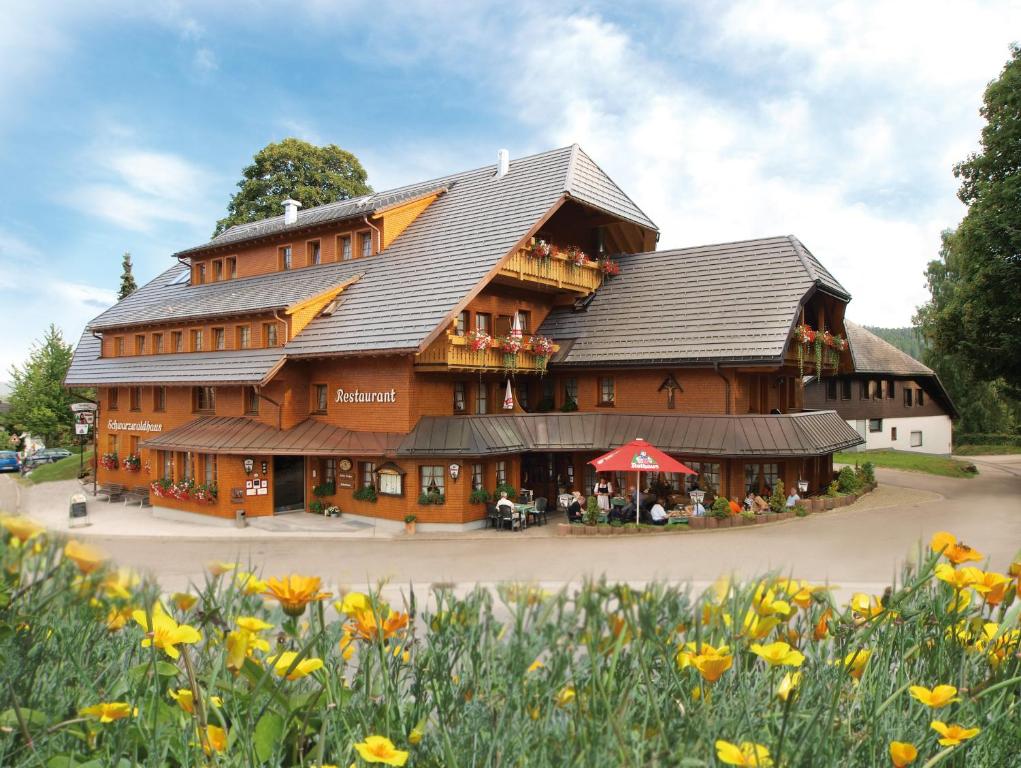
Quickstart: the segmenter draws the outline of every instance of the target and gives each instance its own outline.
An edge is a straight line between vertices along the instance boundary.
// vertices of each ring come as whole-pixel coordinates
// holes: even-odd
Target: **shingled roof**
[[[553,361],[557,366],[662,362],[684,363],[733,362],[770,362],[780,360],[801,304],[813,289],[823,290],[842,300],[849,300],[849,294],[795,237],[788,236],[620,256],[621,276],[607,280],[584,309],[568,307],[552,311],[538,332],[567,343]]]
[[[909,376],[934,376],[934,371],[909,355],[856,323],[845,320],[845,327],[855,373],[876,373]]]

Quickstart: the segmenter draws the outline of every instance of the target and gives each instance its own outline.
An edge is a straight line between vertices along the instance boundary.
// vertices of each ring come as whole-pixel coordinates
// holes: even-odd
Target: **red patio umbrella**
[[[688,474],[698,474],[694,470],[669,456],[642,439],[638,438],[588,462],[599,471],[633,471],[637,473],[636,482],[636,524],[640,514],[640,475],[642,471],[661,471]]]

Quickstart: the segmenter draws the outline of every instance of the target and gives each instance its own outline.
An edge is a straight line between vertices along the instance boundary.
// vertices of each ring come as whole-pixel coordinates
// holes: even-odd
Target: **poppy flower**
[[[940,531],[933,535],[930,544],[932,551],[940,553],[955,565],[970,561],[981,561],[984,556],[980,552],[957,540],[957,538],[948,532]]]
[[[27,517],[21,516],[0,516],[0,525],[8,531],[15,540],[24,543],[41,534],[46,530],[45,527]]]
[[[133,708],[130,704],[122,702],[103,702],[80,709],[79,714],[85,717],[93,718],[104,724],[109,723],[132,716],[137,714],[137,708]]]
[[[362,759],[369,763],[378,763],[393,766],[404,766],[409,756],[409,752],[396,749],[395,745],[387,737],[372,735],[366,738],[364,742],[353,744],[356,750]]]
[[[153,608],[152,615],[152,626],[149,625],[149,618],[144,610],[135,610],[132,615],[134,619],[145,631],[146,635],[142,642],[142,647],[153,645],[163,651],[171,658],[176,660],[180,655],[180,651],[175,647],[179,644],[193,644],[201,641],[201,635],[197,629],[186,624],[178,624],[173,618],[166,614],[160,603],[156,603]]]
[[[292,681],[308,675],[324,666],[323,661],[318,658],[305,658],[295,664],[298,653],[287,651],[269,660],[278,676],[282,677],[286,676],[287,680]]]
[[[918,752],[916,747],[911,743],[896,741],[890,743],[889,749],[892,765],[896,768],[904,768],[914,762],[917,757]]]
[[[757,655],[767,661],[770,666],[801,666],[805,659],[804,655],[785,642],[779,641],[765,645],[755,643],[750,645],[750,650]]]
[[[943,746],[956,746],[972,738],[980,733],[981,729],[977,727],[971,728],[965,728],[958,724],[952,724],[948,725],[941,721],[931,721],[930,727],[942,736],[938,742]]]
[[[751,742],[743,742],[739,745],[723,740],[717,740],[715,744],[718,759],[724,764],[738,766],[754,766],[758,768],[767,768],[774,764],[770,757],[768,748],[762,745]]]
[[[74,562],[81,573],[87,575],[98,569],[106,557],[101,551],[87,544],[73,540],[69,540],[64,549],[64,557]]]
[[[940,708],[952,703],[961,700],[956,696],[957,688],[950,685],[943,684],[938,685],[931,689],[921,686],[910,686],[909,691],[911,696],[926,706],[933,708]]]
[[[267,590],[261,594],[275,599],[279,601],[284,612],[289,616],[296,617],[303,614],[307,605],[311,602],[324,600],[332,596],[329,592],[320,592],[321,579],[317,577],[310,577],[294,574],[282,579],[270,578],[266,583]]]

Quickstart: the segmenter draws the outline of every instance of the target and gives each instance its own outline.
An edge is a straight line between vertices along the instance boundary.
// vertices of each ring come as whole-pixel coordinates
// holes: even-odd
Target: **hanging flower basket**
[[[139,472],[141,469],[141,461],[138,455],[133,454],[126,456],[122,463],[123,469],[129,472]]]
[[[499,348],[503,354],[503,365],[505,369],[512,369],[517,367],[517,357],[524,345],[523,340],[519,337],[514,335],[498,339],[498,344]]]
[[[599,259],[597,263],[599,271],[605,276],[608,277],[619,275],[620,271],[620,265],[616,262],[610,259]]]
[[[544,370],[553,351],[554,343],[551,338],[542,336],[534,336],[531,341],[531,349],[535,357],[536,368],[540,370]]]
[[[115,470],[119,468],[119,461],[117,453],[104,453],[99,462],[100,466],[108,470]]]

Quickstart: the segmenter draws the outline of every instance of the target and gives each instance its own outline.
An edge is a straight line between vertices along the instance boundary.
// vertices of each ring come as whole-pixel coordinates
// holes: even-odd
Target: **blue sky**
[[[982,89],[1008,59],[1008,45],[1021,36],[1019,3],[853,2],[742,0],[735,2],[589,3],[371,2],[128,2],[124,0],[41,2],[8,8],[0,30],[0,244],[0,298],[16,321],[0,339],[0,382],[52,320],[74,341],[87,321],[113,301],[123,251],[131,251],[141,283],[169,266],[172,252],[207,239],[247,161],[265,143],[292,135],[344,147],[361,158],[376,189],[494,162],[497,148],[508,147],[513,157],[578,141],[661,227],[660,248],[795,233],[853,293],[849,316],[867,324],[904,325],[926,295],[921,271],[938,250],[939,232],[962,217],[951,166],[976,147]]]

